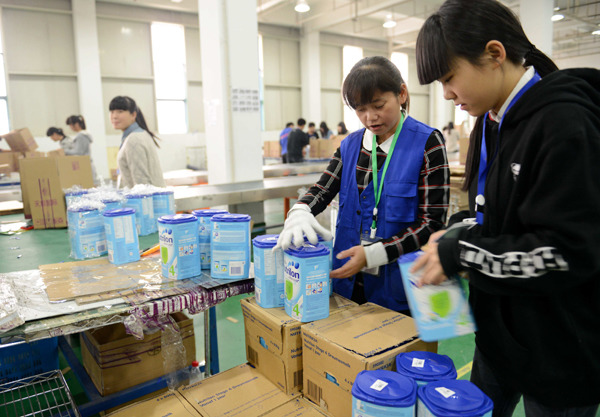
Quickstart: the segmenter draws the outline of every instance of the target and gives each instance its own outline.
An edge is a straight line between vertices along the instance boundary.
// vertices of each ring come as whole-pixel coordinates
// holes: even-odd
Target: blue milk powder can
[[[426,385],[419,387],[417,393],[418,398],[417,405],[417,415],[420,417],[491,417],[493,409],[493,402],[477,387],[469,381],[463,380],[441,380],[439,381],[433,381]]]
[[[79,190],[69,191],[65,193],[65,198],[67,210],[72,203],[72,202],[79,198],[88,193],[88,190],[80,189],[82,190]]]
[[[135,220],[135,210],[131,208],[118,208],[120,209],[108,210],[103,213],[104,225],[108,250],[108,256],[109,262],[118,265],[140,260],[139,245],[139,241],[136,229]]]
[[[81,259],[98,257],[107,253],[106,244],[106,238],[104,228],[103,219],[98,209],[90,207],[79,207],[77,208],[69,208],[67,213],[68,221],[68,230],[71,248],[70,257],[77,259]]]
[[[249,277],[250,257],[250,223],[251,217],[246,214],[218,214],[211,217],[212,228],[211,237],[211,276],[215,278],[224,279],[240,279]]]
[[[262,235],[253,239],[253,253],[255,280],[255,298],[258,305],[264,308],[284,307],[284,293],[283,252],[280,248],[273,252],[272,248],[276,245],[279,235]]]
[[[327,248],[328,248],[330,252],[329,255],[329,268],[330,272],[332,270],[333,248],[333,240],[327,240],[323,239],[320,235],[317,235],[318,239],[318,243],[324,244],[323,245]],[[333,292],[332,280],[330,277],[329,282],[329,295],[332,296]],[[310,243],[305,235],[304,241],[305,239],[305,243]]]
[[[159,189],[152,194],[154,217],[156,220],[161,217],[166,215],[175,214],[175,207],[174,192],[171,190],[163,189]]]
[[[104,199],[100,201],[105,205],[105,207],[102,212],[103,213],[107,211],[112,210],[120,209],[122,206],[120,201],[109,199]]]
[[[411,379],[391,371],[383,370],[366,370],[359,372],[352,387],[352,417],[414,417],[417,392],[417,387],[415,382]]]
[[[302,247],[292,246],[284,251],[284,263],[285,297],[284,304],[286,313],[292,318],[302,322],[307,322],[322,319],[329,316],[329,250],[323,245],[319,243],[315,246],[306,242]]]
[[[212,226],[211,217],[217,214],[228,214],[228,211],[223,209],[200,209],[191,211],[198,219],[199,249],[199,253],[202,269],[211,269],[211,251],[210,247]]]
[[[197,218],[190,214],[175,214],[163,216],[158,219],[159,238],[162,268],[162,273],[163,277],[170,278],[183,279],[197,276],[201,274],[200,261],[197,253],[198,249]]]
[[[153,200],[151,195],[133,194],[126,194],[126,202],[124,203],[124,207],[130,207],[135,209],[136,223],[137,230],[139,235],[143,236],[151,234],[157,231],[157,226],[155,218],[154,220]]]
[[[457,373],[453,362],[451,358],[445,355],[424,351],[402,352],[396,356],[396,371],[400,374],[410,378],[414,379],[418,386],[422,386],[432,381],[447,379],[456,379]]]

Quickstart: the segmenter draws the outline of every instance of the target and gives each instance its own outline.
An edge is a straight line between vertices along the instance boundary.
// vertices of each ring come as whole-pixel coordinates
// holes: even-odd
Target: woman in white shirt
[[[126,187],[130,188],[137,184],[151,184],[158,187],[165,187],[164,179],[157,152],[159,138],[148,129],[143,114],[133,99],[126,96],[117,96],[109,103],[110,120],[114,128],[123,131],[120,149],[117,155],[117,162],[119,173],[118,186],[122,188]]]
[[[74,133],[77,133],[73,139],[69,150],[65,149],[65,155],[89,155],[92,169],[92,173],[95,183],[96,181],[96,171],[91,155],[91,144],[93,140],[91,134],[86,129],[86,125],[83,116],[79,115],[71,115],[66,119],[66,123]]]

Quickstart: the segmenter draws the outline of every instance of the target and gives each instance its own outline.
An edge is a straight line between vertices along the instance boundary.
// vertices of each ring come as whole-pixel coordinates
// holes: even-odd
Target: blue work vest
[[[424,156],[426,142],[434,129],[407,116],[397,142],[384,181],[382,192],[378,207],[377,236],[385,239],[398,234],[417,220],[419,199],[418,194],[419,178]],[[369,233],[372,222],[372,214],[375,203],[373,181],[359,195],[356,177],[356,168],[365,130],[362,129],[351,134],[342,141],[340,149],[343,164],[339,200],[339,210],[336,227],[333,262],[333,269],[340,268],[348,259],[337,260],[336,255],[340,252],[360,244],[361,240],[361,233]],[[379,277],[363,273],[365,297],[369,301],[396,311],[409,309],[397,262],[393,262],[379,268]],[[355,276],[344,279],[333,279],[333,290],[346,298],[351,298],[355,281]]]

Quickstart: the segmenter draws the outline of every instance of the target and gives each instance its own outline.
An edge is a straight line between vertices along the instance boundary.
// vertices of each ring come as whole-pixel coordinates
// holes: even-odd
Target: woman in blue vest
[[[443,227],[448,207],[449,171],[443,138],[440,132],[408,116],[409,94],[398,68],[385,57],[365,57],[354,66],[344,81],[342,92],[345,103],[355,111],[364,128],[350,134],[342,142],[320,179],[291,209],[277,245],[285,249],[292,244],[301,245],[305,235],[311,243],[317,243],[317,233],[327,241],[332,235],[316,221],[315,217],[339,194],[340,207],[337,222],[332,276],[334,291],[359,303],[368,301],[399,311],[408,311],[408,306],[396,260],[401,255],[418,249],[427,242],[432,233]]]

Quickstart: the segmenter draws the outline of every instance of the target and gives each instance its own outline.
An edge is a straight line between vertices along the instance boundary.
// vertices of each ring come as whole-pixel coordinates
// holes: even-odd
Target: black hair
[[[127,96],[115,96],[111,101],[109,105],[109,111],[118,110],[128,111],[128,112],[132,113],[136,112],[136,118],[135,120],[141,128],[147,132],[152,138],[156,146],[160,148],[159,144],[157,140],[160,140],[147,126],[145,119],[141,110],[133,99]]]
[[[294,123],[293,122],[289,122],[287,123],[286,124],[286,128],[288,128],[294,126]]]
[[[61,128],[53,127],[51,127],[47,129],[46,136],[50,137],[51,136],[54,134],[58,134],[62,136],[63,138],[66,137]]]
[[[320,129],[324,131],[326,134],[329,130],[329,129],[325,121],[322,121],[320,124]]]
[[[533,65],[542,78],[558,69],[555,63],[529,41],[517,17],[512,11],[497,0],[446,0],[437,12],[427,18],[418,35],[416,46],[416,60],[418,77],[421,84],[427,84],[439,79],[451,71],[454,61],[458,58],[466,59],[469,63],[478,66],[482,65],[481,58],[489,41],[494,40],[501,42],[506,50],[507,60],[518,65],[529,66]],[[484,115],[478,117],[471,134],[466,164],[466,174],[462,189],[467,190],[473,179],[477,177],[477,169],[479,162]]]
[[[370,56],[362,59],[355,64],[344,81],[342,88],[342,94],[345,104],[349,107],[354,110],[359,106],[369,104],[374,96],[376,91],[385,92],[392,92],[396,95],[401,94],[403,85],[407,88],[399,70],[391,61],[384,57],[380,56]],[[407,100],[402,104],[402,108],[408,111],[409,105],[408,90],[407,93]]]
[[[348,133],[348,129],[346,127],[345,123],[342,121],[338,123],[338,125],[341,129],[341,130],[340,134],[344,134]]]
[[[447,129],[450,130],[450,131],[454,129],[454,123],[451,121],[450,121],[447,126]]]
[[[302,118],[299,118],[297,121],[297,125],[299,126],[303,126],[306,125],[306,120]]]
[[[66,120],[66,124],[69,125],[79,124],[82,129],[85,130],[86,126],[85,121],[82,115],[70,115]]]
[[[310,122],[308,125],[308,127],[315,127],[316,126],[314,122]]]

